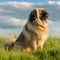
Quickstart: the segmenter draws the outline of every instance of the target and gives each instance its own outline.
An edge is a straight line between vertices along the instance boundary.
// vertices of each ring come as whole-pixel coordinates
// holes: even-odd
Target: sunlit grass
[[[47,38],[49,39],[46,41],[42,50],[38,49],[36,50],[38,51],[33,51],[26,53],[28,52],[24,52],[19,50],[13,50],[9,51],[7,50],[5,51],[2,46],[5,41],[9,39],[9,38],[0,37],[0,60],[60,60],[60,39],[58,38],[52,37],[54,38],[49,37],[51,38]]]

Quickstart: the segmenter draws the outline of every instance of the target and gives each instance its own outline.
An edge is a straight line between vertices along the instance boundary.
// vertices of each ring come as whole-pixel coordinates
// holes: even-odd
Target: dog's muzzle
[[[48,17],[48,13],[46,11],[42,11],[41,14],[40,20],[41,19],[42,20],[46,20]]]

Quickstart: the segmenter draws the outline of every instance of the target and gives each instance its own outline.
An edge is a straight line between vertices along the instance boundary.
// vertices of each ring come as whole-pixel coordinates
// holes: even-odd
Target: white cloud
[[[52,4],[50,5],[57,3],[54,1],[48,1],[48,4]]]
[[[2,2],[1,1],[0,6],[8,5],[6,6],[11,6],[16,8],[20,8],[24,9],[28,8],[27,9],[31,7],[33,6],[31,5],[41,5],[42,3],[41,2],[37,3],[25,2],[19,2],[13,1],[15,2]]]
[[[25,18],[25,20],[13,18],[11,20],[12,23],[13,21],[14,25],[19,26],[24,26],[27,20]]]
[[[60,1],[58,1],[57,4],[60,5]]]
[[[24,26],[24,24],[25,24],[27,20],[25,19],[26,20],[18,19],[13,17],[7,16],[1,16],[0,19],[1,20],[0,23],[0,28],[2,26],[3,27],[5,25],[18,27],[20,26]]]
[[[60,5],[60,1],[48,1],[48,4],[53,5]]]
[[[42,3],[41,2],[37,3],[25,2],[20,2],[12,1],[14,2],[9,1],[11,2],[0,2],[0,6],[11,6],[17,8],[29,8],[33,6],[31,5],[41,5]]]

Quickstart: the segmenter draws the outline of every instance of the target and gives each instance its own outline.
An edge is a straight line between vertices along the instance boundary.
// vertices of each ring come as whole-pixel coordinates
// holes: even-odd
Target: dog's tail
[[[5,50],[7,49],[8,50],[12,50],[10,49],[14,46],[16,39],[15,38],[10,40],[9,41],[4,43],[3,46]]]

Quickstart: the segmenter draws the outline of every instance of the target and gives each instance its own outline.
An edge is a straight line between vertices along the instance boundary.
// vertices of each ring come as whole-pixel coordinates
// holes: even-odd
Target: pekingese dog
[[[12,46],[13,48],[12,44],[15,46],[13,47],[16,48],[20,48],[22,50],[27,51],[36,50],[37,48],[41,48],[42,49],[43,48],[43,44],[44,44],[48,37],[48,15],[47,11],[43,8],[36,8],[32,10],[29,16],[28,20],[23,29],[23,30],[19,36],[14,43],[14,45],[13,42],[10,46]]]

